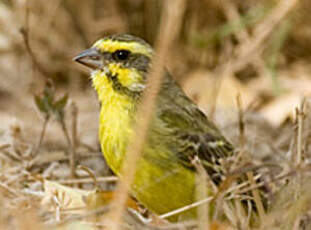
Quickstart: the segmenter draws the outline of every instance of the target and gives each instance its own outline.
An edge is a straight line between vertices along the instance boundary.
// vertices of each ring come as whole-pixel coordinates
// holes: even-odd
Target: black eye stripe
[[[104,60],[109,63],[120,63],[123,68],[133,68],[146,73],[149,67],[149,63],[151,62],[151,58],[144,54],[140,53],[131,52],[126,60],[116,60],[114,56],[114,52],[102,51],[100,51]]]

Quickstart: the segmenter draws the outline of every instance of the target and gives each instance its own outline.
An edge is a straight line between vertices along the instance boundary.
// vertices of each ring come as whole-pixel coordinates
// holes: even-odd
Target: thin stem
[[[241,94],[238,94],[237,97],[237,101],[239,122],[239,140],[240,148],[243,149],[245,145],[245,131],[244,116],[244,112],[242,107]]]
[[[73,179],[76,175],[75,170],[76,164],[75,166],[76,160],[76,149],[77,143],[79,143],[77,136],[77,123],[78,109],[75,103],[72,103],[71,107],[72,109],[71,114],[72,112],[72,148],[70,152],[70,168],[71,176]]]
[[[47,126],[49,120],[49,116],[45,116],[44,120],[40,134],[38,142],[36,146],[35,150],[32,155],[33,158],[37,156],[39,152],[39,150],[42,144],[43,139],[45,135]]]
[[[193,160],[192,162],[195,167],[197,172],[196,175],[196,196],[197,200],[201,200],[205,199],[208,195],[208,188],[209,188],[213,187],[208,185],[209,178],[206,171],[202,165],[200,159],[196,156]],[[209,203],[205,203],[197,207],[198,215],[198,229],[201,230],[209,229],[210,228],[209,217]]]
[[[66,139],[66,143],[67,141],[70,157],[69,155],[70,172],[71,178],[75,178],[76,177],[75,168],[75,150],[70,139],[67,127],[66,126],[65,121],[62,119],[60,122],[62,130]]]
[[[297,141],[297,152],[296,161],[296,165],[300,165],[302,160],[302,138],[303,124],[303,120],[304,116],[303,109],[305,100],[303,98],[303,101],[302,101],[299,109],[296,109],[297,118],[298,122]]]
[[[258,211],[259,216],[261,220],[260,223],[264,223],[265,213],[264,207],[262,202],[260,194],[258,190],[258,188],[252,190],[252,194],[254,198],[255,203]],[[253,172],[248,172],[247,175],[249,182],[250,180],[250,185],[256,185],[256,181],[255,181]]]

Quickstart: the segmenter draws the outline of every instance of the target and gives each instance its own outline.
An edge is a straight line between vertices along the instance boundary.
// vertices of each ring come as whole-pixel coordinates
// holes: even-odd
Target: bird
[[[194,161],[197,160],[204,169],[210,181],[207,190],[210,195],[214,194],[213,186],[219,186],[225,179],[229,172],[231,159],[235,156],[235,149],[216,126],[183,91],[177,82],[172,77],[166,68],[165,73],[162,80],[141,157],[137,163],[135,176],[130,188],[130,194],[149,210],[158,215],[164,214],[192,204],[198,200],[196,194],[198,169]],[[97,93],[100,104],[99,123],[99,139],[102,151],[107,163],[113,172],[122,180],[121,169],[126,155],[131,137],[135,134],[134,125],[137,121],[137,110],[144,92],[148,88],[147,79],[155,53],[154,48],[141,38],[127,34],[116,34],[99,39],[90,48],[83,51],[74,57],[75,61],[91,69],[91,82]],[[172,216],[167,220],[172,221],[192,219],[197,216],[197,209],[193,208]]]

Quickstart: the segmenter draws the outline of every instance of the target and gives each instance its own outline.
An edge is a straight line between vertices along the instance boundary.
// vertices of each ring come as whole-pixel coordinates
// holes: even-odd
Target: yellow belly
[[[194,173],[184,168],[178,164],[173,165],[169,170],[164,170],[160,167],[147,160],[143,159],[139,163],[133,185],[132,186],[132,192],[135,197],[150,210],[160,215],[193,203],[195,200],[195,180]],[[178,218],[185,219],[194,218],[195,214],[195,210],[191,210],[180,215],[169,219],[174,221]]]

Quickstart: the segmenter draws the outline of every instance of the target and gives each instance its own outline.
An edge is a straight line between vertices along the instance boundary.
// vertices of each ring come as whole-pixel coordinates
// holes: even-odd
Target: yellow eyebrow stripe
[[[97,48],[103,52],[108,52],[112,53],[118,50],[123,50],[121,49],[127,50],[133,53],[139,53],[147,56],[151,58],[153,51],[151,47],[148,47],[139,43],[134,41],[132,42],[113,41],[113,40],[100,39],[100,40],[96,42],[96,43],[92,46]]]

